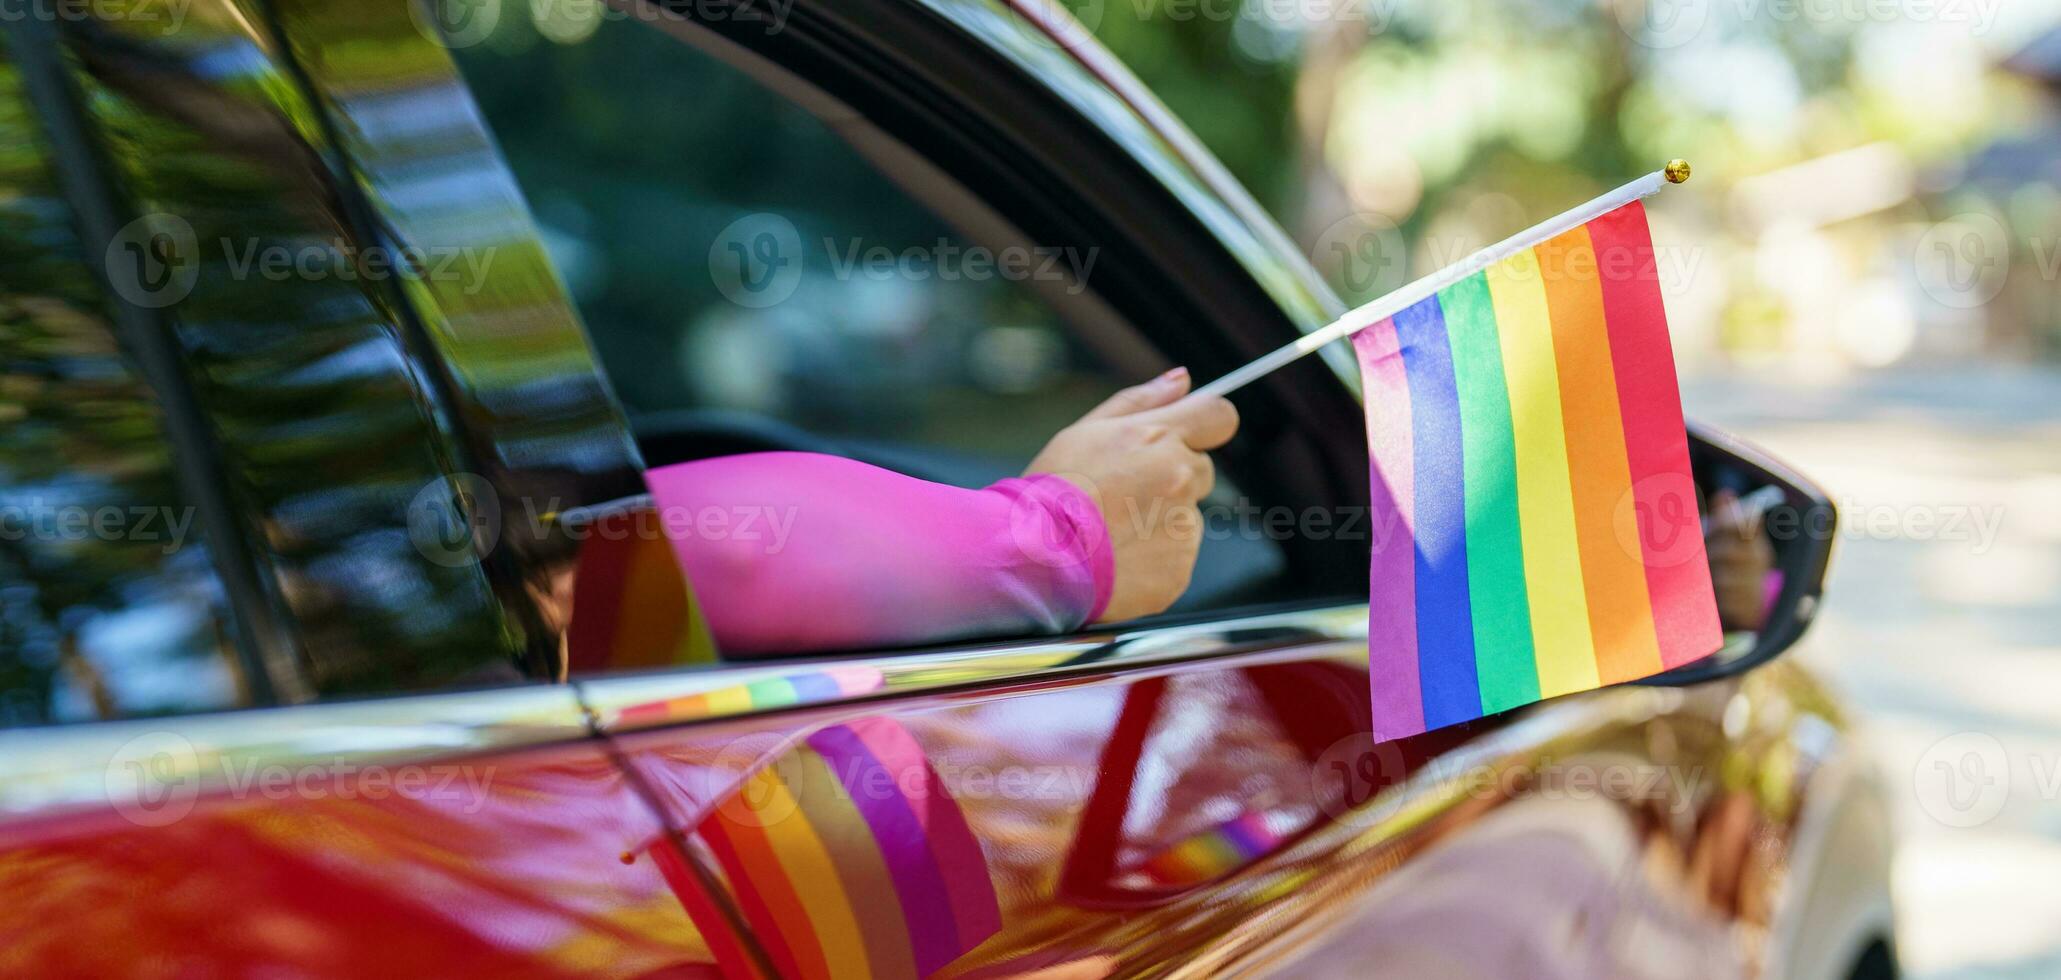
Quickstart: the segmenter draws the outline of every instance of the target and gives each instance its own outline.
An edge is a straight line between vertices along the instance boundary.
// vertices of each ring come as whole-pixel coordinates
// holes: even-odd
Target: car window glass
[[[1050,434],[1122,385],[1118,376],[1078,343],[1032,288],[1059,286],[1065,263],[1091,260],[1054,251],[978,247],[908,197],[815,118],[726,65],[635,19],[609,14],[575,32],[551,20],[504,19],[489,39],[454,52],[529,199],[616,390],[655,464],[729,447],[722,412],[783,424],[947,481],[984,483],[1021,467]],[[657,435],[706,433],[706,450],[685,438],[651,446]]]
[[[10,34],[42,128],[61,138],[63,189],[82,226],[114,240],[107,263],[93,247],[89,281],[109,283],[124,334],[150,341],[129,352],[165,412],[178,452],[163,450],[200,507],[218,573],[254,671],[250,700],[264,704],[529,683],[563,676],[563,596],[540,537],[513,533],[544,521],[520,503],[576,505],[635,485],[626,433],[603,393],[570,309],[558,300],[546,262],[452,68],[401,5],[321,5],[322,19],[299,7],[280,19],[196,15],[171,30],[110,10]],[[283,55],[287,47],[323,69],[311,72]],[[372,211],[399,198],[406,211]]]
[[[122,352],[42,138],[13,61],[0,55],[0,727],[176,713],[240,706],[250,700],[220,587],[191,508],[181,496],[159,406]]]

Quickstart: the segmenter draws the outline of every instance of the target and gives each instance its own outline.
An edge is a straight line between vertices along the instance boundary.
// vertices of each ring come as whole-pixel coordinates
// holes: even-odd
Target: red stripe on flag
[[[1588,225],[1602,279],[1603,304],[1615,370],[1632,486],[1631,499],[1619,503],[1618,534],[1636,536],[1644,563],[1662,662],[1669,669],[1709,655],[1722,645],[1722,635],[1701,531],[1680,396],[1653,247],[1642,203],[1634,202],[1595,220]]]
[[[730,880],[730,887],[764,948],[784,977],[814,980],[831,977],[831,971],[802,904],[758,822],[769,817],[756,809],[750,797],[754,792],[747,777],[736,794],[703,820],[697,831],[716,856]],[[792,814],[770,818],[792,819]]]
[[[762,980],[765,975],[710,895],[704,889],[699,875],[685,863],[687,859],[675,851],[672,841],[661,840],[653,844],[648,852],[667,883],[681,902],[690,920],[704,940],[723,976],[732,980]]]

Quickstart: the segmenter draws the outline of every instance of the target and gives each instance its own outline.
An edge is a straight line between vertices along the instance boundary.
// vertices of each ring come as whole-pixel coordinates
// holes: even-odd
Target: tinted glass
[[[197,0],[176,23],[115,2],[62,22],[22,21],[15,36],[38,115],[67,159],[63,183],[87,242],[110,242],[104,269],[117,322],[148,385],[128,394],[166,404],[175,438],[152,447],[195,486],[215,559],[255,670],[254,699],[266,703],[551,679],[563,675],[567,549],[544,533],[515,533],[547,521],[524,506],[569,509],[635,485],[634,452],[524,213],[443,50],[418,27],[407,4],[274,3],[259,15],[224,0]],[[31,235],[21,246],[45,257],[63,254]]]
[[[0,727],[217,709],[248,703],[250,689],[238,659],[223,595],[192,509],[181,494],[159,404],[119,345],[98,280],[58,185],[50,147],[39,127],[11,53],[0,57]]]

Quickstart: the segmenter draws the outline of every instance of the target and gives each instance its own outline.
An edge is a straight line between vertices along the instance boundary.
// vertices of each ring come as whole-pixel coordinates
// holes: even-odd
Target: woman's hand
[[[1721,488],[1710,498],[1711,527],[1705,541],[1722,627],[1727,630],[1758,630],[1763,627],[1769,602],[1768,589],[1776,558],[1772,543],[1763,532],[1764,512],[1758,507],[1750,514],[1733,491]]]
[[[1114,558],[1115,581],[1101,621],[1122,621],[1163,611],[1179,598],[1190,583],[1204,529],[1197,504],[1214,485],[1214,468],[1204,451],[1221,446],[1235,434],[1240,420],[1233,405],[1221,397],[1187,397],[1191,381],[1186,368],[1176,368],[1145,384],[1122,390],[1073,424],[1057,433],[1031,462],[1025,474],[1053,474],[1074,483],[1097,502],[1107,527]]]

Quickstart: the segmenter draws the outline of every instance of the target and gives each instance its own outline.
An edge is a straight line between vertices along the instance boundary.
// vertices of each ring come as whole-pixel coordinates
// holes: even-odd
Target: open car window
[[[866,457],[930,478],[976,485],[1016,473],[1048,436],[1137,375],[1097,357],[1038,295],[1039,290],[1082,291],[1095,259],[1090,249],[1047,249],[1028,243],[976,243],[911,198],[814,116],[737,70],[640,20],[610,15],[583,33],[519,22],[503,25],[488,42],[457,49],[460,65],[526,195],[651,466],[751,448],[817,448]]]
[[[1094,249],[1047,248],[1002,234],[994,216],[944,212],[907,171],[890,175],[823,119],[725,62],[642,19],[605,12],[573,29],[556,21],[505,19],[487,39],[452,52],[530,205],[650,467],[742,452],[798,449],[851,457],[933,481],[975,488],[1017,474],[1051,435],[1118,389],[1180,361],[1180,352],[1155,350],[1094,300]],[[1238,531],[1239,489],[1226,477],[1212,499],[1220,514],[1179,612],[1234,607],[1280,598],[1286,565],[1278,541]]]

